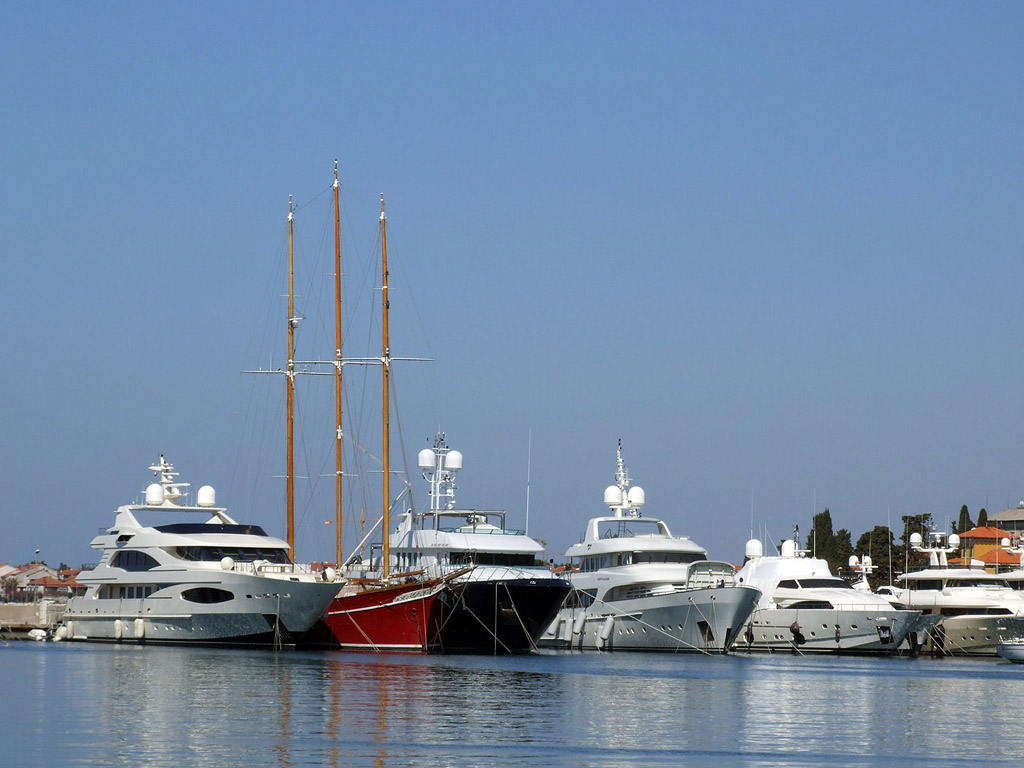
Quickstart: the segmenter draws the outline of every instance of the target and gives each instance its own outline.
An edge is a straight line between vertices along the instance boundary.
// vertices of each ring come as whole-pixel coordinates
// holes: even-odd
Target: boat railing
[[[232,569],[237,572],[258,575],[320,575],[308,564],[282,563],[273,563],[258,560],[247,562],[235,562]]]
[[[465,533],[491,535],[525,535],[525,530],[497,528],[485,528],[481,529],[471,525],[464,525],[457,527],[445,527],[437,528],[438,531],[445,533]]]

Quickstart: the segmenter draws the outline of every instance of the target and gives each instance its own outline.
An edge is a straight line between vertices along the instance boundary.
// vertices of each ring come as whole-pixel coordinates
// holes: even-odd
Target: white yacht
[[[737,575],[738,582],[761,590],[761,599],[736,647],[754,650],[788,650],[845,653],[857,652],[890,653],[898,648],[914,625],[921,611],[896,609],[883,598],[831,574],[827,561],[807,556],[809,552],[800,549],[795,537],[782,542],[779,556],[764,556],[762,543],[754,538],[746,544],[746,562]]]
[[[146,488],[144,503],[119,506],[113,526],[103,530],[90,544],[102,554],[99,563],[76,578],[88,587],[85,596],[69,599],[63,625],[58,631],[61,639],[145,643],[263,644],[277,646],[292,642],[318,620],[341,586],[331,568],[318,575],[291,562],[285,541],[268,535],[259,526],[239,524],[215,505],[215,489],[205,485],[198,490],[195,506],[185,502],[187,484],[176,482],[173,468],[161,454],[159,462],[149,468],[161,479]]]
[[[422,571],[427,579],[450,577],[461,570],[450,582],[457,598],[446,612],[441,631],[442,650],[516,654],[534,649],[541,632],[548,626],[570,590],[570,584],[543,564],[543,547],[523,530],[507,528],[504,511],[489,511],[455,506],[456,473],[463,468],[463,455],[449,448],[442,433],[436,439],[433,447],[419,451],[418,464],[430,486],[430,508],[428,512],[405,511],[389,540],[394,569],[410,572]]]
[[[590,519],[582,542],[569,548],[566,554],[573,592],[541,639],[541,645],[550,647],[613,650],[644,650],[726,652],[741,633],[761,594],[755,587],[737,585],[732,563],[706,560],[706,550],[686,537],[674,537],[664,521],[640,514],[646,498],[642,487],[629,487],[631,482],[624,465],[620,440],[617,453],[616,484],[608,487],[603,498],[613,514]]]
[[[927,544],[918,532],[910,536],[911,547],[916,551],[929,555],[930,565],[925,569],[900,575],[897,579],[897,585],[880,587],[877,592],[895,606],[918,610],[924,614],[941,617],[932,630],[922,650],[938,653],[965,655],[995,655],[998,639],[997,622],[1000,618],[1024,616],[1024,594],[1011,588],[1007,580],[1000,574],[991,574],[979,567],[949,567],[947,555],[958,550],[960,541],[956,534],[949,535],[947,545],[943,532],[931,532]]]

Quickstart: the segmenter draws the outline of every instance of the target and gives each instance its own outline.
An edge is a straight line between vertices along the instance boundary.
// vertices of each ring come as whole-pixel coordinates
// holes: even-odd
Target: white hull
[[[888,611],[873,609],[757,609],[736,644],[735,650],[820,652],[845,653],[892,653],[900,646],[920,615],[917,611]]]
[[[593,650],[621,650],[725,653],[741,632],[760,595],[756,589],[744,587],[684,590],[670,594],[606,603],[596,602],[587,608],[563,608],[538,642],[541,647]]]
[[[1017,641],[1017,642],[1004,642],[997,643],[996,650],[999,656],[1014,663],[1024,663],[1024,642]]]
[[[186,572],[178,575],[194,578],[159,589],[147,598],[131,599],[74,598],[69,601],[65,615],[65,639],[84,641],[245,644],[256,643],[289,643],[312,627],[324,612],[338,590],[338,585],[310,580],[295,581],[233,573],[212,573],[217,580],[194,580],[198,574]],[[198,587],[211,587],[231,593],[233,599],[209,604],[192,602],[181,597],[184,591]]]

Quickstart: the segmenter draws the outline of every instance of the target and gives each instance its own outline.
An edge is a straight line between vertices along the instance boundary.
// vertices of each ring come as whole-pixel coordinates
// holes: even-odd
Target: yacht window
[[[671,551],[667,552],[642,552],[634,551],[632,555],[634,563],[691,563],[706,559],[702,553],[692,553]]]
[[[947,582],[947,586],[952,587],[1007,587],[1008,585],[1004,580],[993,578],[991,579],[951,579]]]
[[[201,587],[185,590],[182,594],[182,598],[187,601],[204,604],[219,603],[229,601],[233,599],[234,595],[227,591],[210,587]]]
[[[217,562],[227,555],[232,557],[236,562],[252,562],[256,560],[263,560],[276,564],[286,564],[290,562],[287,554],[287,550],[278,548],[263,548],[253,547],[231,548],[192,546],[190,547],[176,547],[173,554],[180,559],[195,562]]]
[[[122,550],[116,554],[111,563],[113,567],[121,568],[127,571],[145,571],[159,566],[158,561],[148,554],[137,550]]]
[[[797,609],[829,610],[833,609],[832,604],[827,601],[804,600],[806,601],[800,601],[787,605],[786,608]]]
[[[799,588],[796,580],[792,579],[788,579],[784,580],[780,580],[778,587],[780,588],[795,589]]]
[[[493,552],[450,552],[448,561],[453,565],[464,565],[475,564],[483,566],[533,566],[537,564],[532,554]]]
[[[834,578],[829,578],[807,579],[801,578],[799,581],[799,586],[804,589],[817,588],[826,588],[853,589],[852,585],[842,579]]]
[[[911,589],[920,590],[942,590],[942,581],[939,579],[928,579],[924,580],[909,581],[909,585]]]

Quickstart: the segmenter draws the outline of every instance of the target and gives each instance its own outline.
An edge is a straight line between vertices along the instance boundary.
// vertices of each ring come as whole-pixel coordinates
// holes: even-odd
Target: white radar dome
[[[627,497],[631,505],[637,507],[643,506],[645,503],[645,491],[640,487],[636,486],[629,489]]]
[[[165,498],[164,489],[160,484],[152,483],[146,488],[145,495],[146,506],[159,506],[163,504]]]
[[[418,454],[418,458],[417,463],[419,468],[423,470],[435,469],[435,456],[434,451],[428,448],[424,448]]]
[[[228,556],[224,556],[220,561],[220,565],[223,570],[228,571],[232,570],[234,566],[234,560]]]
[[[763,546],[760,540],[756,539],[751,539],[746,542],[745,549],[745,559],[756,559],[763,556]]]
[[[199,488],[197,492],[197,504],[201,507],[213,507],[216,503],[216,493],[214,488],[208,485],[204,485]]]
[[[860,564],[859,558],[855,555],[851,555],[848,560],[849,567],[854,568],[858,567]]]
[[[446,456],[445,463],[445,468],[451,471],[461,470],[463,467],[463,457],[462,453],[456,450],[450,450]]]
[[[1003,537],[1000,541],[1000,546],[1003,547],[1009,547],[1011,543],[1009,538],[1007,537]]]
[[[604,503],[611,507],[621,506],[623,501],[621,489],[617,486],[612,485],[606,488],[604,494]]]
[[[784,540],[781,546],[781,556],[783,557],[792,558],[796,556],[796,544],[794,540]]]
[[[866,568],[870,568],[872,565],[872,560],[869,555],[865,555],[862,559],[862,565]]]
[[[957,534],[953,534],[949,536],[949,545],[952,547],[959,547],[960,543],[960,538]]]
[[[922,543],[922,538],[920,534],[915,532],[911,534],[910,541],[911,546],[916,547],[920,547]]]

